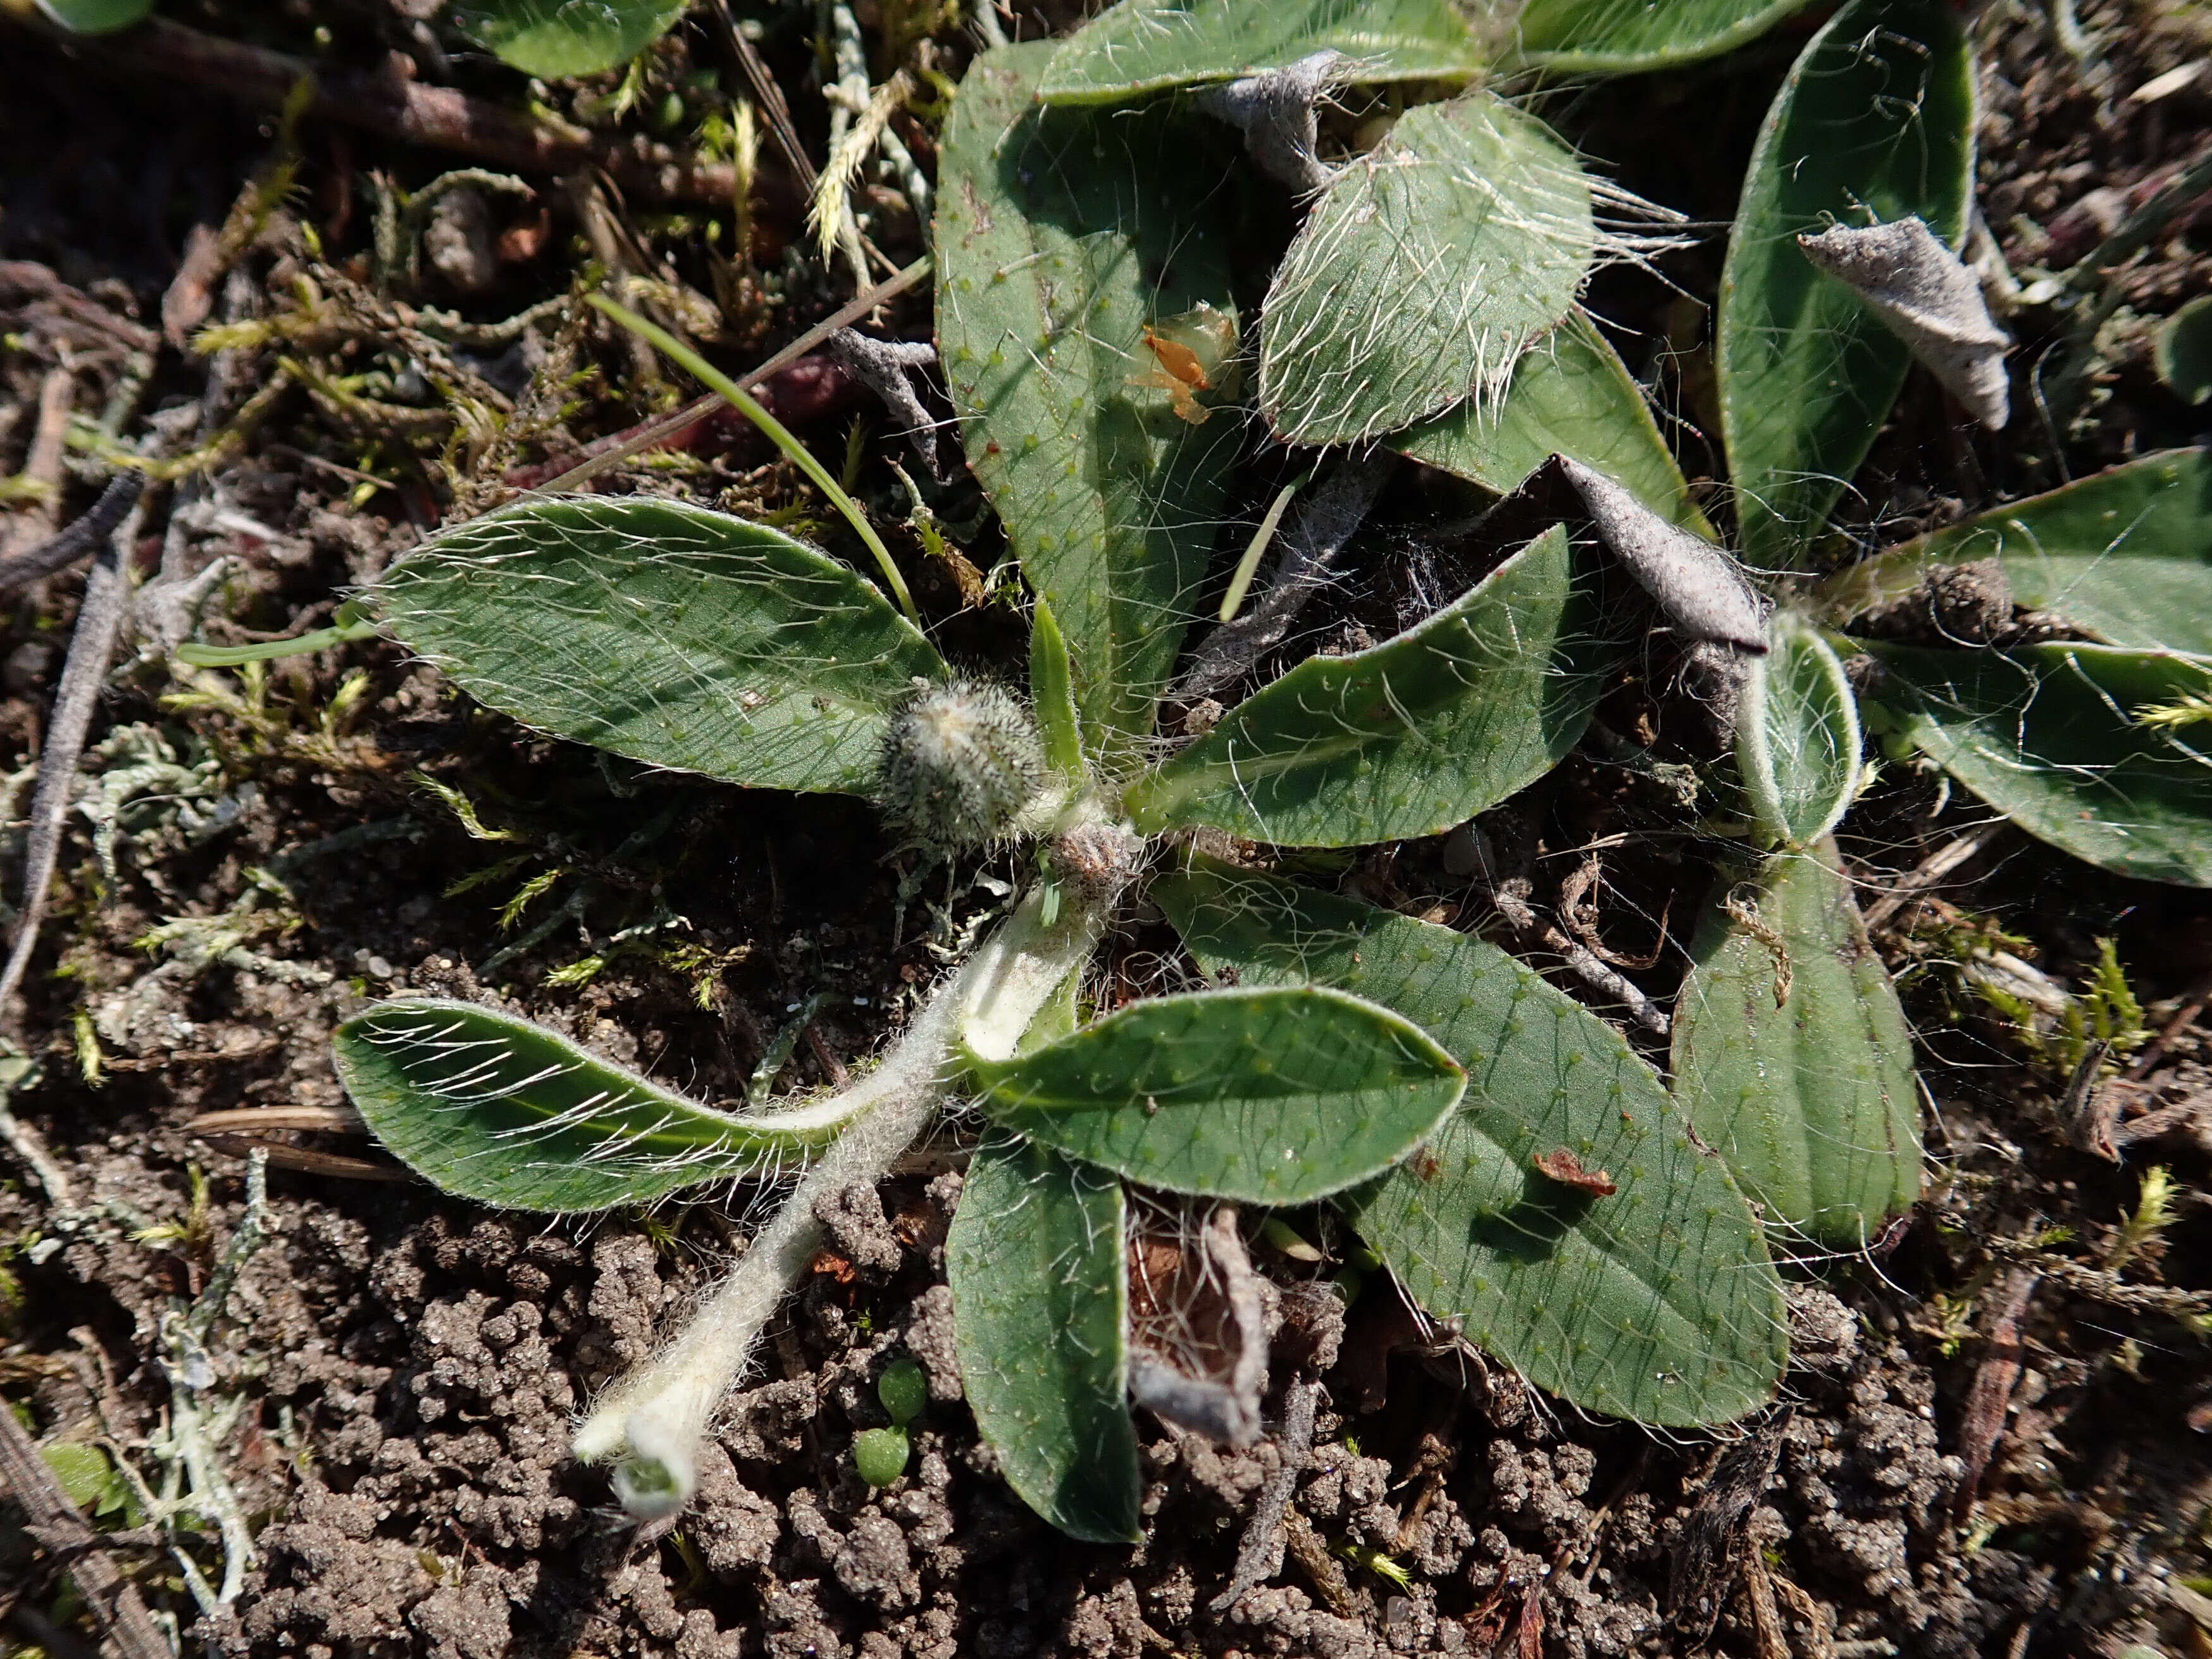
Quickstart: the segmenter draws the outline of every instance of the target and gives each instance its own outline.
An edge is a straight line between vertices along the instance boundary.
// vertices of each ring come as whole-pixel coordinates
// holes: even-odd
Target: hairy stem
[[[642,1521],[681,1510],[696,1487],[696,1449],[722,1398],[744,1369],[761,1330],[822,1244],[823,1232],[815,1216],[817,1200],[856,1185],[873,1185],[932,1121],[951,1091],[961,1047],[986,1060],[1007,1058],[1048,997],[1087,957],[1103,927],[1103,909],[1065,903],[1048,925],[1041,894],[1031,893],[1007,921],[938,993],[880,1065],[843,1092],[838,1103],[853,1113],[851,1125],[810,1170],[728,1276],[679,1334],[603,1397],[576,1433],[574,1453],[586,1462],[620,1456],[613,1483],[626,1510]]]

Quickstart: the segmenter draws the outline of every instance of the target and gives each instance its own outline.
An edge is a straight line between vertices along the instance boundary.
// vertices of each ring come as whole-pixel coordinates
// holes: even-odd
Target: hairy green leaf
[[[1887,222],[1916,216],[1954,248],[1963,234],[1973,171],[1974,93],[1972,57],[1955,10],[1943,0],[1851,0],[1821,29],[1798,59],[1768,113],[1755,149],[1730,240],[1719,298],[1717,359],[1723,431],[1746,550],[1756,562],[1793,564],[1864,459],[1911,368],[1908,348],[1850,288],[1813,267],[1795,239],[1834,223]]]
[[[100,34],[122,29],[145,19],[153,10],[153,0],[38,0],[41,9],[60,26],[76,33]]]
[[[1447,0],[1122,0],[1070,37],[1054,55],[1038,88],[1045,103],[1103,104],[1171,88],[1224,81],[1288,66],[1315,52],[1330,49],[1344,55],[1343,78],[1354,82],[1468,79],[1481,67],[1479,53],[1464,19]]]
[[[1316,205],[1279,267],[1266,301],[1261,325],[1261,407],[1285,442],[1316,445],[1352,442],[1397,431],[1462,402],[1496,403],[1525,349],[1565,316],[1593,260],[1596,242],[1589,182],[1570,151],[1537,119],[1486,92],[1408,111],[1376,149],[1348,162]]]
[[[1790,613],[1778,612],[1769,624],[1769,652],[1750,660],[1735,727],[1735,757],[1752,816],[1770,843],[1807,846],[1829,833],[1856,797],[1861,770],[1862,734],[1855,697],[1837,654],[1817,631]]]
[[[1208,307],[1233,343],[1236,312],[1229,276],[1236,209],[1224,128],[1165,106],[1134,112],[1039,108],[1031,102],[1036,78],[1054,47],[1042,42],[992,52],[975,61],[963,84],[942,146],[935,230],[939,345],[972,466],[998,511],[1025,574],[1048,602],[1070,651],[1085,736],[1097,750],[1122,748],[1149,732],[1212,545],[1241,422],[1229,411],[1195,423],[1176,417],[1159,363],[1144,341],[1147,325]]]
[[[2045,614],[2107,645],[2212,654],[2212,452],[2194,448],[2155,453],[2045,494],[2010,504],[1910,542],[1837,574],[1816,595],[1829,614],[1841,622],[1909,593],[1934,569],[1996,559],[2016,605]]]
[[[1866,645],[1886,671],[1865,695],[1892,710],[1905,735],[1968,789],[2037,837],[2114,873],[2188,886],[2212,886],[2212,664],[2199,658],[2053,641],[2008,650],[1927,650],[1882,644]]]
[[[626,63],[672,27],[686,9],[687,0],[478,0],[456,6],[453,15],[456,25],[511,66],[533,76],[549,80],[596,74]]]
[[[1137,1542],[1141,1491],[1134,1430],[1126,1397],[1127,1293],[1122,1194],[1119,1181],[1073,1164],[1045,1146],[981,1146],[971,1159],[945,1248],[945,1270],[954,1304],[955,1338],[965,1395],[984,1440],[995,1449],[1006,1482],[1039,1516],[1073,1537],[1097,1542]]]
[[[1776,1220],[1823,1247],[1855,1252],[1870,1243],[1890,1215],[1915,1201],[1921,1184],[1920,1110],[1909,1034],[1895,994],[1868,937],[1831,841],[1770,858],[1755,878],[1722,887],[1692,947],[1693,966],[1677,1001],[1672,1060],[1675,1091],[1701,1138],[1727,1160],[1741,1184]]]
[[[1420,1153],[1344,1200],[1361,1232],[1419,1304],[1541,1386],[1589,1410],[1677,1426],[1730,1420],[1771,1397],[1787,1349],[1780,1289],[1758,1224],[1720,1164],[1692,1145],[1658,1079],[1611,1027],[1499,950],[1477,939],[1278,881],[1206,863],[1155,885],[1155,895],[1208,970],[1234,969],[1244,984],[1320,982],[1377,1000],[1419,1024],[1468,1070],[1463,1102]],[[1602,1196],[1544,1175],[1534,1162],[1564,1152],[1618,1188]]]
[[[1500,495],[1510,493],[1556,452],[1609,476],[1651,508],[1677,525],[1710,537],[1711,531],[1654,419],[1643,392],[1611,344],[1577,308],[1519,361],[1503,400],[1493,407],[1469,402],[1390,440],[1391,447],[1415,459],[1469,480]]]
[[[518,503],[448,529],[393,567],[374,590],[391,629],[481,701],[533,726],[653,764],[758,787],[863,793],[870,788],[889,714],[917,678],[942,678],[950,672],[933,647],[850,568],[775,530],[694,506],[641,497],[581,497]]]
[[[1580,581],[1565,529],[1554,526],[1443,611],[1381,645],[1344,657],[1312,657],[1227,713],[1209,733],[1128,788],[1124,805],[1147,832],[1204,824],[1280,845],[1344,846],[1430,835],[1456,824],[1551,770],[1584,732],[1603,675],[1624,648],[1589,585]]]
[[[1305,1203],[1370,1177],[1406,1155],[1451,1110],[1465,1082],[1461,1068],[1418,1028],[1389,1011],[1337,991],[1288,988],[1148,998],[1006,1064],[977,1066],[982,1109],[1000,1125],[1143,1183],[1168,1190],[1275,1205]]]
[[[435,999],[398,999],[379,1003],[339,1026],[332,1054],[341,1081],[371,1129],[391,1152],[441,1189],[504,1208],[573,1213],[645,1202],[691,1184],[774,1171],[835,1138],[842,1119],[810,1107],[740,1117],[702,1107],[524,1019],[475,1005]]]
[[[1518,18],[1522,52],[1529,61],[1561,70],[1617,74],[1670,67],[1717,55],[1750,41],[1808,3],[1809,0],[1529,0]]]

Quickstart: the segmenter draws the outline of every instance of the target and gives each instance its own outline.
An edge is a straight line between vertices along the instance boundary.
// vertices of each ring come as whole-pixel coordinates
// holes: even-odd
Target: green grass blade
[[[686,9],[686,0],[482,0],[456,6],[452,15],[457,26],[511,66],[528,75],[549,81],[597,74],[619,66],[646,48],[676,23]]]
[[[1164,106],[1134,113],[1041,108],[1032,102],[1037,78],[1055,46],[1039,43],[987,52],[963,80],[943,141],[935,230],[939,346],[971,466],[991,498],[1032,588],[1047,598],[1070,651],[1085,734],[1097,751],[1127,756],[1151,729],[1212,550],[1242,422],[1227,409],[1195,425],[1175,416],[1170,392],[1139,381],[1164,377],[1143,337],[1146,325],[1210,305],[1234,325],[1231,261],[1240,198],[1228,183],[1234,139],[1226,128]]]
[[[591,295],[587,302],[659,349],[726,401],[774,443],[822,492],[867,547],[901,611],[919,628],[921,620],[908,587],[890,552],[858,504],[811,453],[750,394],[676,337],[603,295]]]
[[[1208,969],[1236,969],[1244,985],[1321,982],[1381,1002],[1419,1024],[1468,1069],[1463,1102],[1419,1154],[1344,1200],[1356,1225],[1419,1304],[1540,1386],[1589,1410],[1675,1426],[1731,1420],[1771,1398],[1787,1349],[1780,1287],[1757,1223],[1719,1162],[1692,1145],[1657,1079],[1611,1027],[1497,948],[1470,936],[1225,866],[1204,863],[1155,885],[1154,894]],[[1533,1159],[1564,1149],[1617,1184],[1612,1196],[1589,1195],[1537,1172]]]
[[[1287,66],[1318,51],[1334,50],[1345,57],[1344,78],[1356,83],[1417,80],[1463,81],[1480,71],[1480,56],[1464,18],[1445,0],[1124,0],[1081,28],[1060,46],[1042,78],[1038,94],[1047,104],[1115,102],[1166,88],[1221,82]]]
[[[441,1189],[501,1207],[551,1212],[585,1212],[646,1202],[686,1186],[787,1169],[836,1137],[842,1121],[817,1109],[740,1118],[700,1106],[524,1019],[477,1006],[434,999],[400,999],[380,1003],[342,1024],[333,1039],[333,1057],[342,1082],[369,1127],[387,1149]]]
[[[1855,799],[1860,780],[1863,736],[1854,694],[1835,652],[1814,629],[1789,613],[1778,613],[1769,624],[1770,651],[1749,661],[1735,731],[1735,758],[1753,817],[1770,845],[1808,846],[1828,834]]]
[[[1348,163],[1316,205],[1278,270],[1261,314],[1260,406],[1285,443],[1346,444],[1396,432],[1469,398],[1482,405],[1499,399],[1523,350],[1566,315],[1590,266],[1597,246],[1589,184],[1571,153],[1537,119],[1486,92],[1410,110],[1375,150]]]
[[[1711,538],[1712,533],[1657,425],[1647,400],[1613,347],[1578,308],[1520,360],[1502,402],[1490,408],[1468,403],[1389,441],[1399,452],[1502,495],[1510,493],[1555,452],[1612,477],[1649,507],[1680,526]]]
[[[2109,646],[2212,654],[2212,452],[2194,447],[2151,454],[2045,494],[2015,502],[1914,540],[1840,573],[1816,591],[1816,599],[1839,623],[1912,592],[1931,570],[1995,558],[2002,568],[2015,605],[2041,612]]]
[[[1586,727],[1601,680],[1625,647],[1603,628],[1601,606],[1577,570],[1564,530],[1555,526],[1449,607],[1389,641],[1349,656],[1311,658],[1229,712],[1207,735],[1129,787],[1124,805],[1146,832],[1206,825],[1279,845],[1344,846],[1430,835],[1460,823],[1545,774],[1571,750]]]
[[[1865,696],[1882,705],[1904,734],[1966,787],[2036,837],[2116,874],[2187,886],[2212,886],[2212,663],[2200,658],[2055,641],[2011,649],[1952,651],[1868,644],[1885,672]]]
[[[1906,376],[1911,361],[1907,346],[1845,285],[1814,269],[1796,243],[1799,232],[1917,216],[1954,248],[1963,236],[1972,177],[1975,109],[1972,56],[1956,12],[1945,0],[1851,0],[1819,32],[1793,67],[1760,131],[1731,236],[1718,309],[1717,360],[1723,431],[1746,552],[1756,563],[1795,564],[1863,461]]]
[[[936,650],[872,587],[845,566],[778,532],[701,507],[644,497],[586,497],[522,501],[443,532],[393,567],[374,591],[391,630],[482,702],[540,729],[653,764],[763,787],[866,793],[872,788],[885,724],[916,677],[942,679],[949,672]]]
[[[1370,1177],[1409,1153],[1456,1103],[1465,1079],[1457,1065],[1417,1027],[1385,1009],[1340,992],[1303,988],[1223,991],[1145,1000],[1006,1064],[976,1066],[982,1109],[1000,1125],[1153,1188],[1267,1204],[1305,1203]]]
[[[1140,1537],[1140,1488],[1134,1429],[1126,1396],[1127,1297],[1122,1192],[1118,1180],[1078,1166],[1044,1146],[1026,1145],[979,1147],[970,1162],[945,1249],[945,1269],[954,1303],[956,1343],[966,1397],[984,1440],[995,1449],[1006,1482],[1041,1517],[1075,1538],[1102,1543],[1133,1543]]]
[[[1717,55],[1751,41],[1808,3],[1807,0],[1530,0],[1518,17],[1521,53],[1530,62],[1550,69],[1578,73],[1621,74],[1672,67]]]
[[[1856,1252],[1878,1235],[1888,1217],[1915,1201],[1921,1184],[1920,1105],[1905,1019],[1838,866],[1832,842],[1770,859],[1755,879],[1722,886],[1692,947],[1693,968],[1677,1000],[1672,1060],[1676,1095],[1702,1139],[1728,1161],[1741,1184],[1778,1223],[1824,1248]]]

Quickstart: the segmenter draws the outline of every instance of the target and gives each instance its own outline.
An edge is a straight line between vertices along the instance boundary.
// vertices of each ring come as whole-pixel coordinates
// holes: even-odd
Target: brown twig
[[[727,0],[714,0],[708,11],[719,37],[744,74],[787,165],[799,181],[805,196],[811,199],[818,176],[800,140],[787,102],[776,79],[752,43],[739,31]]]
[[[67,367],[50,369],[40,383],[36,423],[21,477],[31,484],[45,486],[46,495],[11,522],[5,535],[0,537],[0,555],[12,557],[17,549],[29,549],[52,535],[56,522],[68,424],[74,407],[74,375]]]
[[[398,71],[372,75],[330,69],[272,50],[215,37],[163,19],[151,18],[125,31],[97,39],[67,37],[69,49],[93,68],[196,86],[263,109],[279,109],[303,78],[311,85],[307,115],[394,139],[441,149],[514,172],[545,175],[603,167],[632,196],[655,200],[726,203],[735,186],[733,167],[642,139],[623,140],[526,115],[450,88],[421,85]],[[10,10],[0,10],[0,18],[54,37],[58,32]],[[785,209],[797,210],[804,198],[781,179]]]
[[[29,1522],[26,1529],[46,1550],[68,1558],[67,1572],[106,1630],[108,1648],[121,1659],[172,1659],[169,1648],[155,1626],[136,1586],[126,1580],[105,1552],[100,1537],[86,1522],[11,1411],[0,1407],[0,1487],[12,1495]]]
[[[2003,1295],[1988,1333],[1984,1356],[1971,1385],[1961,1416],[1959,1446],[1965,1469],[1953,1501],[1953,1515],[1962,1519],[1971,1512],[1982,1478],[2002,1437],[2012,1394],[2021,1371],[2024,1353],[2020,1328],[2040,1277],[2030,1269],[2015,1267],[2007,1278]]]
[[[130,587],[119,552],[139,519],[134,508],[113,533],[88,577],[40,760],[27,831],[23,897],[17,930],[4,969],[0,969],[0,1029],[12,1028],[16,1021],[15,1000],[43,920],[76,774],[115,643],[131,605]]]
[[[277,1130],[298,1130],[358,1134],[367,1132],[363,1120],[351,1106],[297,1106],[230,1109],[203,1113],[186,1121],[186,1132],[197,1135],[239,1131],[252,1133]]]
[[[160,336],[149,328],[117,314],[62,280],[47,266],[31,261],[0,260],[0,302],[46,307],[46,314],[133,350],[150,351],[161,343]]]
[[[106,544],[143,492],[148,479],[143,471],[127,468],[112,478],[92,507],[60,532],[24,551],[0,557],[0,594],[40,578],[53,574]]]

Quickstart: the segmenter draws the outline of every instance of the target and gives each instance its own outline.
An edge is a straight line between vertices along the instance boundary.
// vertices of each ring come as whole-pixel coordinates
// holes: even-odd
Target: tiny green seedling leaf
[[[538,78],[550,80],[596,74],[624,64],[673,26],[686,9],[687,0],[479,0],[454,8],[454,21],[460,28],[513,67]]]
[[[1499,495],[1509,494],[1556,452],[1615,479],[1649,507],[1683,528],[1710,538],[1711,532],[1656,422],[1650,404],[1618,354],[1583,311],[1577,309],[1522,358],[1502,400],[1492,407],[1470,402],[1394,438],[1390,446],[1413,459],[1468,479]]]
[[[2014,648],[1948,651],[1867,644],[1885,672],[1867,695],[1893,712],[1905,736],[1968,789],[2038,838],[2117,874],[2188,886],[2212,886],[2212,663],[2201,658],[2052,641]]]
[[[864,1430],[854,1437],[853,1455],[855,1471],[872,1487],[889,1486],[902,1476],[911,1456],[910,1437],[903,1425]]]
[[[1145,1000],[1006,1064],[977,1066],[982,1109],[1000,1125],[1152,1188],[1278,1206],[1310,1202],[1368,1178],[1404,1157],[1435,1129],[1457,1101],[1466,1079],[1457,1064],[1417,1027],[1386,1009],[1340,992],[1304,987],[1221,991]]]
[[[517,503],[446,531],[392,567],[374,591],[391,629],[481,701],[537,728],[647,763],[757,787],[861,793],[870,791],[890,714],[918,678],[942,679],[949,672],[933,646],[853,570],[777,531],[700,507],[644,497],[584,497]]]
[[[1374,150],[1347,163],[1315,207],[1279,267],[1262,310],[1259,401],[1282,440],[1305,446],[1353,442],[1398,431],[1469,398],[1482,405],[1498,402],[1525,349],[1566,315],[1597,248],[1590,185],[1572,155],[1540,122],[1487,92],[1410,110]]]
[[[945,1248],[946,1273],[954,1304],[956,1346],[966,1398],[1010,1487],[1043,1519],[1075,1538],[1098,1542],[1136,1542],[1139,1536],[1139,1480],[1135,1432],[1127,1400],[1127,1278],[1124,1242],[1124,1198],[1119,1181],[1079,1166],[1044,1146],[1026,1145],[981,1146],[971,1160]]]
[[[1861,775],[1862,733],[1855,697],[1837,653],[1815,630],[1789,612],[1780,612],[1770,623],[1768,653],[1749,660],[1735,730],[1735,757],[1752,817],[1770,845],[1808,846],[1829,833],[1855,799]]]
[[[1602,610],[1577,569],[1565,530],[1555,526],[1447,608],[1387,642],[1347,656],[1311,658],[1229,712],[1207,735],[1129,787],[1125,801],[1138,827],[1149,832],[1203,824],[1279,845],[1344,846],[1440,833],[1541,776],[1573,748],[1585,729],[1601,678],[1624,647],[1602,625]]]
[[[743,1118],[701,1107],[528,1021],[471,1004],[434,999],[398,999],[378,1004],[340,1025],[332,1045],[338,1075],[372,1132],[401,1160],[445,1191],[510,1209],[577,1213],[643,1202],[690,1185],[769,1172],[795,1164],[836,1137],[843,1118],[805,1107]]]
[[[1672,1061],[1675,1091],[1702,1139],[1726,1158],[1741,1186],[1778,1222],[1823,1248],[1857,1251],[1879,1234],[1887,1217],[1914,1201],[1921,1186],[1920,1110],[1909,1034],[1893,989],[1870,944],[1831,842],[1769,859],[1756,878],[1723,887],[1692,948],[1693,967],[1677,1002]]]
[[[2010,504],[1910,542],[1837,574],[1816,591],[1818,602],[1839,623],[1911,592],[1932,569],[1996,559],[2015,603],[2110,646],[2212,654],[2212,452],[2193,448],[2153,453],[2045,494]]]
[[[1720,1164],[1690,1142],[1656,1078],[1611,1027],[1496,947],[1466,935],[1275,880],[1203,862],[1156,884],[1153,893],[1207,969],[1236,969],[1243,984],[1320,982],[1371,998],[1417,1021],[1468,1070],[1468,1093],[1458,1109],[1414,1157],[1344,1200],[1356,1225],[1419,1304],[1536,1382],[1586,1409],[1660,1424],[1688,1425],[1731,1420],[1771,1398],[1787,1348],[1779,1285],[1756,1221]]]
[[[1048,104],[1114,102],[1168,88],[1226,81],[1289,66],[1315,52],[1331,50],[1343,55],[1342,78],[1352,82],[1468,79],[1480,69],[1480,57],[1465,20],[1449,0],[1123,0],[1060,44],[1040,82],[1039,96]]]
[[[137,23],[151,14],[154,0],[38,0],[41,9],[61,27],[75,33],[98,34],[117,31]]]
[[[880,1402],[895,1424],[902,1427],[916,1419],[927,1407],[928,1397],[927,1376],[915,1359],[902,1357],[886,1368],[878,1378],[877,1392]]]
[[[1807,0],[1529,0],[1517,18],[1522,53],[1531,63],[1558,70],[1582,73],[1622,74],[1674,66],[1720,54],[1753,40],[1808,3]]]
[[[1730,240],[1718,308],[1717,360],[1723,431],[1746,550],[1758,562],[1792,564],[1864,459],[1910,369],[1910,349],[1848,286],[1815,269],[1795,239],[1837,222],[1855,225],[1917,217],[1953,247],[1963,234],[1972,175],[1973,69],[1960,20],[1946,0],[1851,0],[1821,29],[1797,60],[1768,113],[1752,159]]]
[[[1097,750],[1124,748],[1150,731],[1210,554],[1241,424],[1232,411],[1194,406],[1197,421],[1177,416],[1144,337],[1148,325],[1209,306],[1233,329],[1237,312],[1229,278],[1237,198],[1223,185],[1232,142],[1225,128],[1164,106],[1135,113],[1039,108],[1031,98],[1053,45],[1038,43],[985,53],[963,82],[942,147],[935,233],[939,351],[972,466],[993,501],[1030,584],[1047,598],[1070,655],[1085,735]]]

